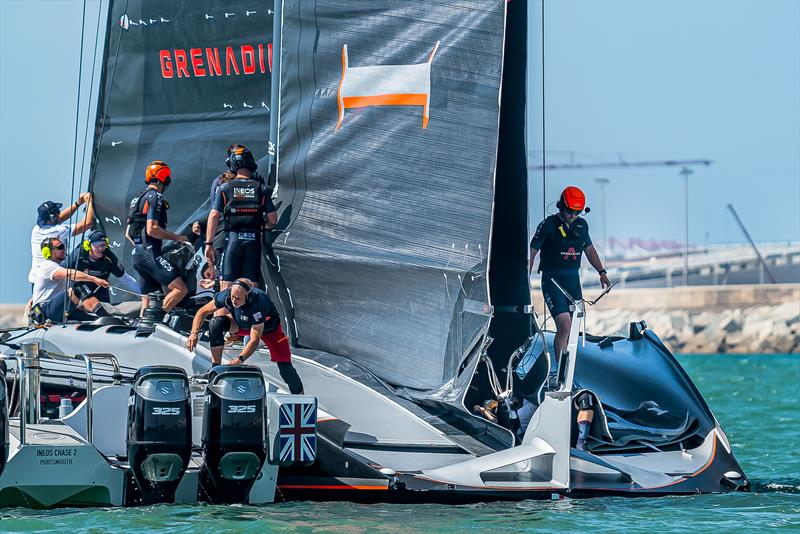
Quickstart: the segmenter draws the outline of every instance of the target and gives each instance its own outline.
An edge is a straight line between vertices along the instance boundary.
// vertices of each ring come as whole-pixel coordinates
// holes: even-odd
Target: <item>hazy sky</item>
[[[695,169],[690,188],[690,239],[695,243],[740,241],[741,236],[725,206],[732,202],[756,240],[799,240],[800,232],[800,0],[758,1],[605,1],[545,1],[545,53],[546,150],[576,152],[580,161],[613,161],[619,152],[629,160],[709,158],[714,165]],[[48,199],[69,203],[83,1],[74,0],[0,0],[0,302],[19,302],[28,298],[29,238],[37,204]],[[682,182],[676,168],[620,169],[548,172],[547,182],[548,203],[569,183],[584,186],[594,211],[587,217],[593,229],[601,229],[596,176],[610,178],[606,205],[609,236],[682,240],[683,225]],[[529,150],[541,150],[541,120],[540,3],[531,0],[529,130]],[[79,135],[81,141],[87,105],[94,117],[94,101],[90,107],[88,85],[98,3],[88,0]],[[531,177],[531,225],[541,217],[541,178]],[[555,162],[557,152],[547,156]]]

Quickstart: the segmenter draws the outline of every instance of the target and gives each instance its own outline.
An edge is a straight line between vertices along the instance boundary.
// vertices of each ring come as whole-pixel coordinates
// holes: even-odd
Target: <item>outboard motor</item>
[[[265,418],[265,383],[261,370],[254,366],[237,365],[233,366],[215,366],[210,372],[206,390],[202,439],[202,452],[205,464],[202,475],[201,482],[212,502],[223,503],[246,503],[252,487],[263,465],[266,455]]]
[[[2,475],[8,457],[9,447],[9,420],[7,394],[7,385],[4,372],[4,364],[0,370],[0,475]]]
[[[183,369],[170,366],[148,366],[138,370],[134,376],[128,406],[127,452],[132,475],[144,503],[174,502],[175,491],[189,463],[192,443],[188,377]]]

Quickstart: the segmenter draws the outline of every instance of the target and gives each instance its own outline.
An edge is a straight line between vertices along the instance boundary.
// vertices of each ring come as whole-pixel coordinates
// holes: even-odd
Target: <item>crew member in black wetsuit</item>
[[[237,173],[235,178],[221,185],[217,192],[207,223],[205,255],[210,264],[216,264],[216,255],[213,244],[219,221],[223,218],[226,237],[226,244],[222,260],[222,285],[223,289],[229,286],[231,282],[241,277],[258,281],[261,263],[262,233],[265,228],[271,228],[277,221],[277,214],[266,187],[256,174],[257,165],[253,154],[245,147],[239,145],[231,151],[227,161],[231,172]]]
[[[74,249],[66,259],[65,266],[107,281],[112,274],[119,278],[125,276],[125,271],[123,265],[109,247],[109,243],[105,233],[99,230],[95,230],[79,245]],[[101,302],[110,303],[110,296],[108,287],[100,287],[91,282],[75,282],[73,286],[73,301],[77,304],[76,299],[82,301],[92,296],[96,297]]]
[[[210,314],[215,313],[209,324],[209,333],[212,363],[220,365],[224,344],[224,334],[230,331],[250,338],[238,357],[230,361],[231,364],[244,363],[246,359],[256,351],[260,341],[264,341],[269,351],[271,361],[276,362],[280,374],[292,394],[303,394],[303,384],[291,361],[291,353],[288,339],[282,328],[278,312],[266,292],[253,287],[250,280],[241,278],[234,281],[228,289],[223,290],[216,294],[213,300],[199,309],[194,318],[191,332],[186,344],[188,350],[193,351],[197,343],[200,330],[204,320]],[[217,311],[222,311],[225,315],[217,315]]]
[[[143,295],[162,290],[162,286],[166,286],[169,290],[164,299],[163,309],[168,312],[187,295],[188,289],[176,270],[166,259],[161,256],[162,240],[166,239],[182,242],[187,241],[187,237],[166,230],[168,204],[162,195],[171,182],[171,170],[165,162],[156,160],[147,166],[145,180],[149,187],[132,199],[129,206],[128,225],[126,229],[126,237],[134,245],[133,264],[139,276],[140,291]],[[149,305],[149,297],[142,296],[142,308],[143,312]]]
[[[579,276],[579,270],[582,254],[585,253],[590,264],[598,271],[603,289],[610,284],[597,252],[592,244],[586,220],[580,217],[585,207],[585,195],[578,187],[570,186],[564,189],[557,203],[558,213],[547,217],[539,225],[530,243],[529,273],[531,272],[536,255],[541,251],[539,270],[542,275],[542,291],[545,301],[556,324],[557,331],[554,344],[555,352],[559,361],[562,353],[567,347],[571,323],[570,304],[567,298],[552,282],[554,280],[576,300],[583,298]]]

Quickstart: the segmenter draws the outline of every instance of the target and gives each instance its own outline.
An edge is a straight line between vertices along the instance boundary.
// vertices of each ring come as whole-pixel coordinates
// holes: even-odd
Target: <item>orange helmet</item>
[[[583,211],[586,204],[584,192],[580,188],[573,186],[568,186],[562,191],[558,206],[559,209],[569,209],[575,211]]]
[[[154,180],[156,180],[166,186],[171,183],[171,171],[168,165],[164,161],[156,160],[149,164],[146,168],[145,182],[149,184]]]

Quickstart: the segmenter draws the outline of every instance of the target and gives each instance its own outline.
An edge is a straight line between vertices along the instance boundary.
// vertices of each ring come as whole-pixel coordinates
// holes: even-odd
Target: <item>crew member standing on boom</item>
[[[226,236],[226,244],[222,260],[222,289],[227,288],[235,280],[242,277],[258,281],[260,270],[262,246],[262,233],[264,229],[273,227],[277,221],[277,213],[265,185],[254,177],[257,166],[254,156],[246,147],[238,146],[231,151],[227,161],[230,170],[236,174],[235,178],[222,185],[217,192],[214,203],[208,217],[206,236],[205,254],[209,263],[215,265],[216,259],[213,242],[220,219],[223,219]]]
[[[553,282],[554,280],[576,300],[582,298],[579,271],[582,253],[585,253],[589,262],[598,271],[602,288],[610,286],[605,270],[589,236],[588,223],[580,215],[586,210],[584,193],[578,187],[570,186],[563,190],[557,203],[558,213],[547,217],[539,225],[530,243],[529,274],[532,270],[535,257],[541,250],[541,256],[538,270],[542,275],[541,287],[544,299],[556,324],[557,331],[554,344],[555,353],[560,362],[562,353],[567,347],[571,323],[570,303],[566,297]]]
[[[133,258],[133,265],[139,276],[140,290],[142,294],[142,311],[149,306],[148,293],[161,291],[164,285],[169,290],[163,301],[163,308],[167,313],[187,295],[188,289],[175,268],[161,255],[162,247],[162,240],[167,239],[182,242],[187,241],[187,237],[166,230],[168,204],[162,195],[171,182],[171,170],[165,162],[156,160],[147,166],[145,180],[148,187],[141,193],[132,199],[129,206],[128,225],[126,229],[126,237],[134,245]]]

